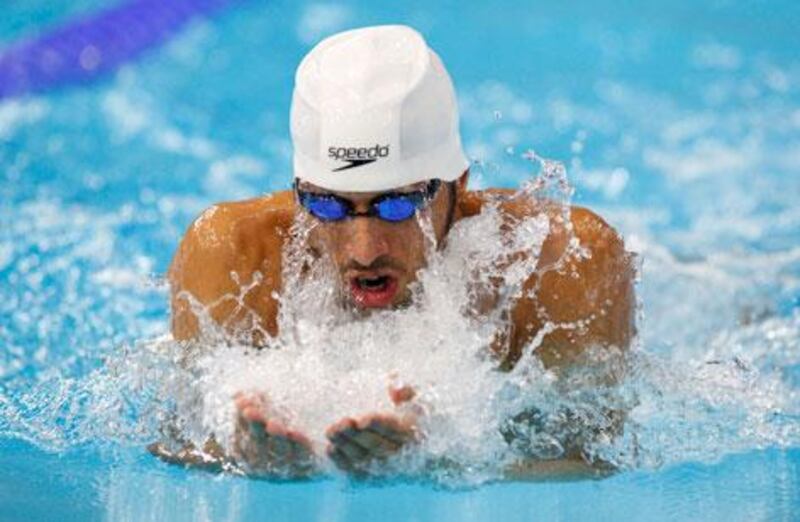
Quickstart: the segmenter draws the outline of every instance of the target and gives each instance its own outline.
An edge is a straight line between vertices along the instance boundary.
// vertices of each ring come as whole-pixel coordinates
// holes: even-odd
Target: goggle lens
[[[330,194],[320,194],[300,190],[296,185],[295,189],[297,193],[300,204],[314,216],[323,221],[339,221],[348,217],[363,216],[375,216],[385,221],[392,222],[400,222],[411,218],[436,192],[440,184],[439,180],[435,179],[428,183],[428,187],[423,191],[407,193],[395,193],[379,196],[371,203],[369,211],[364,213],[355,213],[351,202],[338,196]]]
[[[343,219],[348,215],[348,207],[341,201],[332,197],[307,193],[301,200],[301,204],[313,215],[319,219],[325,221],[335,221]]]
[[[414,215],[420,203],[419,198],[413,198],[408,196],[396,195],[382,199],[374,205],[375,212],[380,219],[392,222],[398,222],[408,219]]]

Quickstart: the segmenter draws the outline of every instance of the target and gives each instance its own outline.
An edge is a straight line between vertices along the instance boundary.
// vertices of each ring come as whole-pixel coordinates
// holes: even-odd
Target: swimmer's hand
[[[290,428],[284,420],[271,409],[268,399],[264,395],[239,393],[234,397],[237,413],[233,450],[233,455],[237,463],[242,466],[248,474],[264,476],[288,478],[301,478],[311,476],[316,471],[316,459],[310,440],[298,430]]]
[[[400,451],[406,445],[419,439],[417,420],[419,413],[411,409],[402,414],[388,413],[371,413],[356,418],[347,417],[330,426],[325,434],[330,443],[327,449],[327,454],[339,469],[349,472],[366,473],[371,464],[383,461]],[[393,403],[397,406],[411,401],[415,395],[414,390],[406,385],[400,388],[390,388],[389,393]]]
[[[171,449],[169,444],[162,442],[156,442],[147,446],[149,453],[170,464],[182,465],[188,468],[201,469],[213,472],[222,472],[230,469],[230,463],[221,447],[212,435],[205,443],[201,449],[191,442],[183,442],[177,450]]]

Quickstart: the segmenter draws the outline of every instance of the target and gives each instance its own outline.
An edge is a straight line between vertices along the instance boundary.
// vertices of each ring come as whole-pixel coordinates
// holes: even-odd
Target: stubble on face
[[[406,308],[412,304],[414,292],[413,287],[416,282],[418,271],[426,266],[425,248],[428,241],[418,221],[413,218],[407,222],[397,223],[382,223],[377,226],[374,233],[381,234],[379,241],[384,241],[388,244],[387,252],[376,259],[366,266],[349,256],[347,242],[352,240],[352,230],[348,231],[348,223],[317,223],[309,239],[311,247],[319,253],[323,253],[331,261],[338,276],[338,292],[340,305],[359,316],[368,315],[375,311]],[[391,276],[396,277],[398,286],[397,291],[390,303],[383,306],[362,306],[355,297],[353,292],[354,278],[359,276],[372,277]],[[449,209],[450,195],[447,185],[443,185],[428,208],[423,211],[429,214],[421,218],[430,220],[437,237],[437,242],[440,246],[445,235],[444,226]],[[378,194],[363,194],[358,196],[367,202]],[[341,197],[353,196],[342,192]],[[375,218],[355,218],[359,219],[377,219]]]

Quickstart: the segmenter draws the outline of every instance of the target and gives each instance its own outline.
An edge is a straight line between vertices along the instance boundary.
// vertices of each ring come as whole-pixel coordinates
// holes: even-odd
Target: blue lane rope
[[[239,0],[131,0],[120,5],[74,21],[34,39],[13,45],[0,55],[0,99],[52,90],[64,86],[86,83],[113,70],[135,58],[145,51],[164,42],[187,22],[195,17],[210,14]]]

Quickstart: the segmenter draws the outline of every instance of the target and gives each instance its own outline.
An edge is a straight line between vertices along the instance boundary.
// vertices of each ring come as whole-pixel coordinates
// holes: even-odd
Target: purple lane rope
[[[34,39],[15,44],[0,54],[0,99],[32,93],[42,92],[64,86],[85,83],[113,70],[135,58],[145,51],[164,42],[187,22],[195,17],[209,14],[239,0],[131,0],[118,6],[81,18]]]

